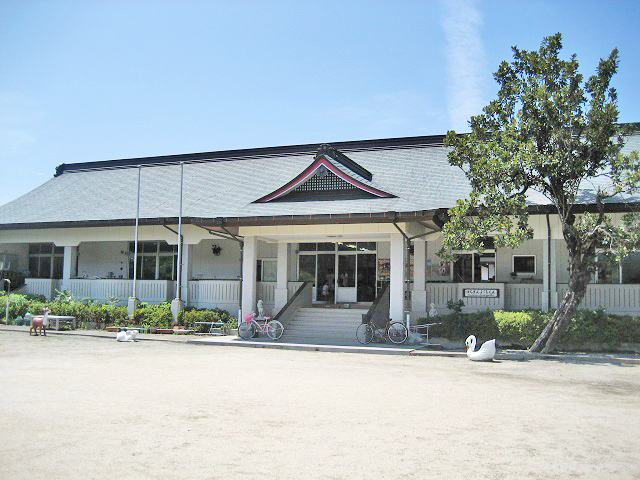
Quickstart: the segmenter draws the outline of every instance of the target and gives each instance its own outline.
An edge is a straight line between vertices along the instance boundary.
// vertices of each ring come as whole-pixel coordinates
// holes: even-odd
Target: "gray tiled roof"
[[[341,150],[350,158],[373,174],[372,184],[397,198],[299,202],[251,203],[282,186],[300,173],[314,161],[313,153],[289,154],[224,161],[191,163],[184,166],[183,216],[207,218],[360,213],[409,212],[452,207],[457,199],[467,196],[471,188],[461,170],[448,164],[446,147],[434,145],[385,148],[355,151]],[[21,197],[0,207],[0,224],[20,224],[134,219],[136,212],[138,167],[68,171]],[[180,166],[176,163],[142,167],[140,218],[178,217]],[[640,136],[635,136],[629,143],[627,150],[640,149]],[[548,204],[544,197],[531,196],[531,204]],[[589,185],[585,185],[585,203],[589,203]]]

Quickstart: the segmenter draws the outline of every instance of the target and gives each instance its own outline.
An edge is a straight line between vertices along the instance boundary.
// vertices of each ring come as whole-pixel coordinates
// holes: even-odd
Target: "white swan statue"
[[[465,342],[466,348],[466,352],[469,359],[473,361],[491,361],[494,359],[496,352],[495,339],[490,340],[483,343],[479,350],[475,351],[476,343],[476,338],[474,335],[470,335]]]

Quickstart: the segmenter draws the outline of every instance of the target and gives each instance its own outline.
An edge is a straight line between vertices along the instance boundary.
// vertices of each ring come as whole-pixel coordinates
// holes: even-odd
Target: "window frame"
[[[37,242],[35,243],[29,243],[28,250],[29,248],[28,259],[29,273],[31,278],[54,279],[63,279],[64,259],[64,247],[59,247],[51,242]],[[47,259],[49,263],[49,271],[47,276],[41,275],[41,264],[43,259]],[[31,269],[31,259],[37,259],[37,272],[33,272]],[[55,268],[60,260],[62,258],[62,269]],[[42,252],[42,247],[45,246],[50,247],[49,251]],[[37,252],[31,252],[33,246],[37,246]],[[57,272],[60,275],[55,275]]]
[[[516,277],[535,277],[537,274],[537,254],[512,254],[512,273],[514,273]],[[517,272],[515,266],[515,258],[527,258],[532,256],[533,260],[533,272],[528,271],[526,272]]]
[[[257,259],[256,264],[256,281],[261,282],[277,282],[277,258],[270,257],[261,258]],[[265,280],[265,274],[264,263],[266,262],[275,264],[275,278],[272,280]]]

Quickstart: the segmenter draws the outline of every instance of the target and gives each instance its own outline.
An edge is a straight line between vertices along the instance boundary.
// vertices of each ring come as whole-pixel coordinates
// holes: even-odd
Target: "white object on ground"
[[[474,335],[470,335],[465,342],[467,353],[468,358],[474,361],[490,361],[494,359],[496,353],[496,349],[495,344],[496,340],[494,339],[484,342],[478,351],[475,351],[476,343],[476,338]]]
[[[136,337],[138,333],[138,330],[130,330],[126,331],[123,331],[117,332],[116,340],[120,342],[131,342],[136,341]]]

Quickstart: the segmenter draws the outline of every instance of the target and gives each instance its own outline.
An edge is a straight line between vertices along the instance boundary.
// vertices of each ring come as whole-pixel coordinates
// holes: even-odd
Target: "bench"
[[[210,334],[214,335],[219,333],[214,331],[216,329],[220,329],[221,334],[225,334],[225,328],[227,331],[227,335],[229,329],[225,326],[228,325],[224,322],[220,321],[208,322],[202,321],[200,322],[194,322],[194,327],[199,331],[196,333],[203,334]],[[208,326],[205,332],[201,331],[203,327],[205,327]]]
[[[75,317],[71,316],[66,316],[48,315],[48,324],[46,328],[51,329],[60,330],[60,322],[69,324],[74,331],[76,328],[76,321]],[[32,324],[32,320],[35,318],[42,318],[42,315],[25,315],[25,319],[28,319],[30,322],[30,327]]]

